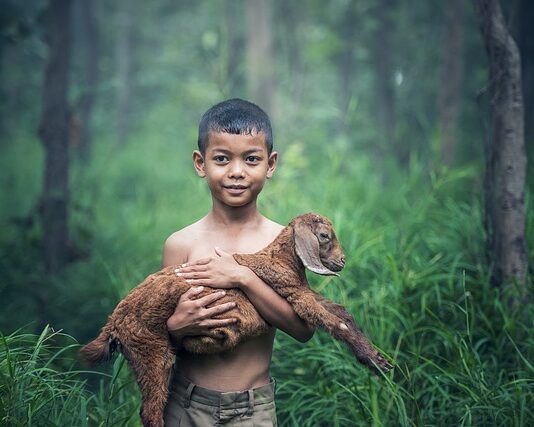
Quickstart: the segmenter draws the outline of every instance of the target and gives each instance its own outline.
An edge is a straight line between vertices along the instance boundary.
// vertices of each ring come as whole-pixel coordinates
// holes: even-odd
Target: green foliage
[[[376,114],[376,74],[372,64],[378,22],[370,2],[308,0],[302,8],[300,2],[275,1],[273,29],[277,88],[273,125],[281,165],[260,196],[260,211],[280,224],[303,212],[315,211],[332,218],[348,259],[340,278],[309,276],[313,288],[348,307],[365,333],[397,363],[394,371],[383,378],[372,377],[341,345],[319,331],[309,343],[301,344],[280,333],[275,342],[272,373],[277,379],[277,411],[282,426],[534,425],[534,373],[533,304],[527,302],[514,313],[502,303],[508,298],[487,282],[490,270],[485,257],[481,193],[483,124],[477,98],[485,83],[484,53],[471,10],[466,28],[464,86],[457,169],[440,168],[435,124],[442,26],[441,3],[431,1],[412,6],[397,1],[392,14],[394,22],[393,76],[397,119],[395,138],[410,157],[406,170],[398,170],[393,143],[380,140],[381,126]],[[117,141],[115,98],[119,83],[115,74],[115,40],[121,3],[99,2],[99,77],[93,121],[92,161],[82,164],[71,150],[69,222],[72,240],[81,256],[57,277],[47,277],[39,261],[41,234],[38,211],[44,155],[37,137],[43,63],[46,53],[39,16],[46,2],[7,12],[17,22],[35,25],[29,34],[5,26],[16,37],[8,43],[2,38],[3,57],[0,157],[0,298],[2,302],[0,353],[0,425],[138,426],[138,392],[121,356],[105,372],[83,370],[77,366],[77,343],[92,339],[113,307],[133,286],[159,267],[162,244],[168,235],[203,216],[211,206],[206,184],[195,176],[190,163],[200,113],[223,97],[246,96],[244,53],[246,26],[243,2],[145,2],[131,0],[129,12],[134,23],[128,141]],[[74,37],[71,102],[74,106],[84,91],[83,62]],[[351,81],[342,86],[340,59],[348,47],[353,61]],[[527,193],[527,235],[534,238],[534,219],[531,195]],[[355,30],[350,41],[340,29],[352,17]],[[346,113],[338,100],[345,90],[350,93]],[[238,4],[231,20],[223,18],[228,4]],[[235,65],[230,50],[239,46]],[[70,334],[55,333],[46,324]]]
[[[429,173],[414,159],[407,174],[388,165],[388,175],[377,174],[377,162],[364,155],[347,155],[327,147],[312,150],[298,141],[286,144],[280,168],[260,197],[260,210],[281,223],[304,211],[317,211],[332,218],[347,255],[346,267],[338,278],[309,275],[313,288],[348,307],[367,335],[398,364],[386,378],[374,378],[352,358],[345,348],[320,331],[306,344],[301,344],[280,333],[276,339],[272,373],[278,379],[277,402],[280,423],[287,426],[414,425],[531,425],[534,415],[529,403],[534,397],[533,371],[534,343],[531,336],[533,305],[527,305],[515,314],[502,305],[499,290],[488,285],[488,269],[484,256],[482,217],[478,196],[477,167]],[[47,306],[42,315],[84,342],[94,336],[114,304],[136,283],[158,267],[161,244],[166,235],[203,215],[209,207],[209,194],[188,164],[190,147],[177,146],[175,158],[166,143],[153,140],[149,151],[142,136],[123,151],[99,145],[92,166],[75,170],[76,202],[91,210],[89,257],[69,267],[62,276],[48,283]],[[112,373],[96,380],[75,369],[71,343],[61,343],[46,331],[39,337],[16,333],[4,339],[2,402],[5,408],[19,408],[4,414],[21,423],[44,416],[67,425],[131,425],[137,421],[138,394],[120,359],[115,362]],[[31,319],[23,304],[31,298],[31,287],[26,296],[11,294],[19,300],[15,307]],[[17,325],[3,317],[4,329]],[[13,375],[13,365],[26,374]],[[21,280],[12,269],[10,279]]]
[[[114,426],[141,425],[137,420],[138,397],[132,381],[123,368],[124,358],[118,358],[110,375],[100,374],[99,388],[94,392],[89,392],[86,387],[87,375],[95,376],[96,372],[86,372],[74,368],[75,351],[79,346],[72,337],[54,331],[47,326],[39,336],[18,331],[8,336],[0,335],[0,424],[8,426],[56,426],[60,425],[81,426]]]

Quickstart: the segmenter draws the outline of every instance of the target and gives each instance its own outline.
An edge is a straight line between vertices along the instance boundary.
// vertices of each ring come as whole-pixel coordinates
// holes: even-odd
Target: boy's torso
[[[267,334],[247,341],[241,344],[232,351],[214,355],[199,356],[183,352],[179,353],[178,369],[181,374],[196,384],[206,388],[222,391],[230,391],[245,390],[266,384],[269,380],[269,369],[275,332],[275,328],[271,328]],[[216,246],[229,253],[253,253],[259,251],[273,241],[283,227],[264,218],[259,224],[251,224],[240,227],[217,227],[211,226],[204,219],[197,222],[177,233],[182,247],[181,253],[186,256],[182,262],[189,262],[215,255],[214,248]]]

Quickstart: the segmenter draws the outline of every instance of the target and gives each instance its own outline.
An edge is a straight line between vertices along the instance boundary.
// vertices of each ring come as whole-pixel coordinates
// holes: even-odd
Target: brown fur
[[[305,273],[305,267],[320,274],[333,274],[344,267],[344,256],[331,224],[327,219],[315,214],[307,214],[295,218],[277,237],[269,246],[254,254],[235,254],[234,258],[240,264],[246,266],[288,301],[299,316],[309,324],[323,328],[337,339],[345,342],[360,362],[373,370],[386,372],[393,367],[372,345],[357,327],[350,313],[342,306],[326,299],[309,288]],[[109,359],[118,345],[134,372],[142,394],[141,418],[145,426],[158,427],[163,426],[163,413],[168,393],[167,382],[173,359],[173,350],[165,322],[173,313],[180,297],[190,287],[183,279],[176,276],[173,267],[168,267],[149,276],[119,303],[96,339],[81,349],[81,356],[92,364]],[[222,314],[221,318],[234,317],[239,320],[236,324],[213,329],[210,336],[184,338],[182,344],[187,351],[200,354],[216,353],[233,348],[242,341],[266,333],[268,326],[241,290],[229,289],[225,297],[216,303],[232,301],[237,303],[236,308]],[[215,291],[207,288],[203,294]]]

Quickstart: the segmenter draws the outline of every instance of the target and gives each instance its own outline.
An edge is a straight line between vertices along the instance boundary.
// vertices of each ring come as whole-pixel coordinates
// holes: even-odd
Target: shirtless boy
[[[206,307],[224,295],[224,289],[239,288],[244,292],[265,320],[272,326],[267,334],[243,343],[231,351],[213,355],[198,356],[179,350],[180,363],[172,378],[171,391],[165,414],[166,426],[208,426],[220,424],[266,426],[276,425],[274,398],[274,381],[270,378],[269,370],[276,327],[302,342],[309,340],[314,332],[295,313],[288,303],[246,267],[240,265],[232,258],[231,253],[252,253],[266,247],[284,227],[264,217],[258,210],[256,202],[266,180],[272,177],[277,164],[277,153],[272,150],[272,133],[270,121],[266,113],[254,104],[238,99],[232,99],[213,106],[203,115],[199,126],[198,149],[193,152],[193,164],[198,175],[206,180],[212,196],[212,209],[204,218],[170,236],[164,244],[162,266],[181,265],[178,273],[195,286],[182,296],[173,315],[167,320],[167,327],[177,346],[184,336],[205,334],[211,328],[228,324],[236,319],[217,319],[216,316],[233,308],[233,302]],[[219,288],[220,292],[196,299],[203,286]]]

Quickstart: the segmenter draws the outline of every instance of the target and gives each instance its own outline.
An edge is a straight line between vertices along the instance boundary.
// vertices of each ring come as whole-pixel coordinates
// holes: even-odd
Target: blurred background
[[[137,425],[138,393],[120,356],[112,367],[86,373],[77,361],[76,346],[93,338],[117,302],[148,274],[159,269],[164,240],[172,233],[205,215],[211,206],[208,189],[190,165],[200,117],[212,104],[235,96],[256,102],[271,115],[275,148],[280,154],[279,168],[258,199],[261,212],[283,225],[298,214],[314,210],[331,218],[347,254],[347,265],[340,278],[309,277],[313,288],[348,307],[371,340],[398,363],[389,378],[376,379],[355,363],[344,347],[321,332],[304,345],[278,333],[272,371],[278,382],[278,414],[281,425],[314,426],[391,425],[534,425],[534,358],[532,282],[528,272],[506,288],[495,272],[488,244],[486,166],[492,129],[488,58],[475,6],[470,1],[342,0],[189,0],[125,1],[84,0],[28,1],[1,0],[0,5],[0,270],[0,349],[0,421],[9,425]],[[534,3],[524,0],[501,1],[504,21],[521,54],[526,156],[534,154]],[[531,207],[533,168],[529,167],[524,181],[526,258],[533,259],[534,216]]]

